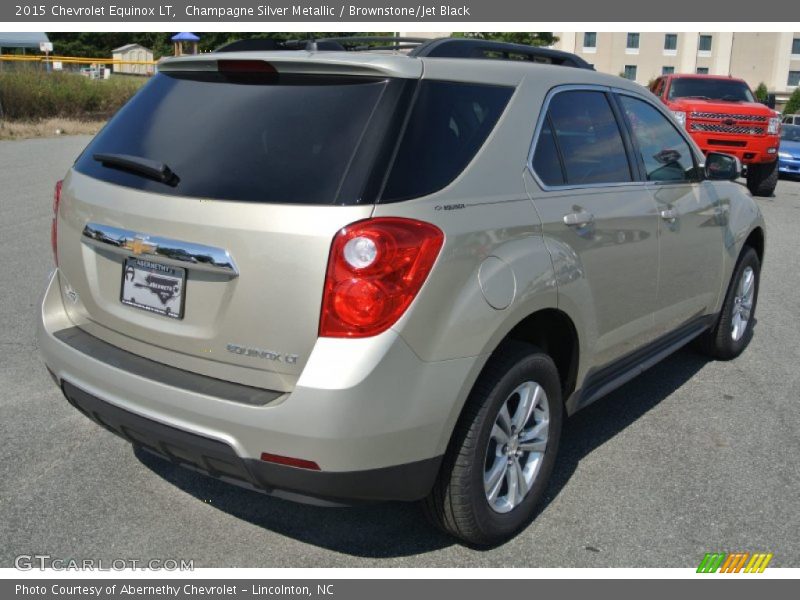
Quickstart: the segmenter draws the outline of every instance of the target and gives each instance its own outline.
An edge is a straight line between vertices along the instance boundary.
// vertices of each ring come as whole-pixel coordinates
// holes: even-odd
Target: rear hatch
[[[170,63],[124,107],[82,153],[64,182],[58,226],[59,271],[66,305],[73,321],[90,333],[128,351],[181,368],[232,381],[290,392],[317,338],[321,299],[331,239],[342,226],[370,216],[388,154],[386,139],[394,138],[412,89],[410,73],[393,74],[385,65],[356,69],[333,58],[317,64],[302,52],[267,62],[246,55]]]

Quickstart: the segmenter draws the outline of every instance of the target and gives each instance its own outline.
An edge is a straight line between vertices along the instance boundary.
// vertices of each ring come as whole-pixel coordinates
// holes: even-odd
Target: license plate
[[[148,260],[137,258],[127,258],[124,263],[120,299],[123,304],[175,319],[181,319],[183,315],[184,303],[184,292],[186,277],[186,270],[182,268],[169,266]]]

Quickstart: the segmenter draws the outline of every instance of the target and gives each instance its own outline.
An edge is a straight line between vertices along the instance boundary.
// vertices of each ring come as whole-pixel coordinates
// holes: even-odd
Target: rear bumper
[[[414,500],[424,497],[431,488],[457,415],[480,365],[476,357],[429,363],[420,360],[399,335],[392,331],[364,340],[319,339],[293,392],[282,394],[218,381],[196,373],[181,372],[113,347],[88,352],[93,337],[74,326],[65,312],[57,271],[44,296],[38,326],[38,342],[46,363],[71,402],[100,423],[131,441],[178,463],[239,484],[288,497],[298,495],[342,502],[381,500]],[[262,452],[317,462],[320,472],[260,461]]]
[[[740,136],[728,134],[721,134],[690,131],[689,133],[704,153],[713,152],[720,152],[736,156],[744,164],[772,163],[777,159],[779,136]]]
[[[176,464],[231,483],[292,500],[304,501],[321,500],[326,502],[347,504],[355,500],[416,500],[426,496],[438,472],[440,457],[387,468],[335,473],[308,470],[239,457],[233,449],[225,443],[153,421],[108,403],[74,386],[67,381],[62,382],[62,391],[67,399],[75,408],[100,425],[131,443]]]

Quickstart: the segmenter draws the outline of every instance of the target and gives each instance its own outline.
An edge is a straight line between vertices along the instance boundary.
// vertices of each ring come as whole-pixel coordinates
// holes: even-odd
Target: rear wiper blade
[[[95,153],[92,158],[104,166],[129,172],[140,175],[170,186],[175,187],[180,181],[179,177],[164,163],[136,156],[124,154],[102,153]]]

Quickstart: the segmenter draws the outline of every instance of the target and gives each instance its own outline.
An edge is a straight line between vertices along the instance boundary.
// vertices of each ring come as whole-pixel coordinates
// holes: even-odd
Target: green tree
[[[768,97],[768,89],[764,82],[760,82],[755,90],[754,94],[757,100],[762,103],[767,101]]]
[[[538,46],[550,46],[559,40],[552,32],[540,32],[536,33],[526,32],[454,32],[450,37],[460,37],[489,40],[506,42]]]
[[[795,89],[784,108],[784,114],[793,114],[800,113],[800,86],[796,89]]]

